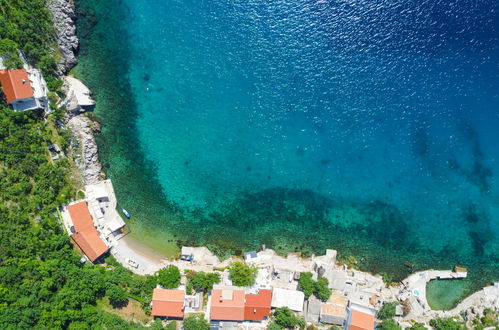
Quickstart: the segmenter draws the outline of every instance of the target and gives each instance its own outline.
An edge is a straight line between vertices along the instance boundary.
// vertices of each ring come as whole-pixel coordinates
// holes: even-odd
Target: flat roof
[[[0,83],[3,89],[6,98],[7,104],[12,102],[19,99],[29,98],[34,96],[27,72],[25,69],[16,69],[14,70],[0,70]]]
[[[323,315],[341,317],[345,318],[346,314],[346,309],[345,305],[327,304],[322,304],[321,309],[321,316]]]
[[[299,311],[299,312],[303,311],[304,298],[304,293],[300,291],[277,288],[274,288],[272,296],[272,300],[271,304],[272,308],[287,307],[294,311]]]

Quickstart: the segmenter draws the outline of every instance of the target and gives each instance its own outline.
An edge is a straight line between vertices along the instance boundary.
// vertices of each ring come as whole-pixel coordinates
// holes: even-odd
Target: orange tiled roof
[[[29,98],[34,96],[32,88],[30,84],[29,78],[25,69],[18,69],[14,70],[0,70],[0,83],[3,89],[8,104],[18,99]]]
[[[88,258],[93,262],[105,253],[109,249],[104,242],[100,239],[99,234],[95,227],[94,227],[92,218],[88,210],[87,203],[83,201],[69,206],[68,210],[75,229],[75,234],[70,235],[76,243],[83,251]]]
[[[270,315],[272,295],[272,290],[265,290],[261,289],[263,290],[259,290],[258,294],[245,294],[245,301],[246,299],[245,305],[244,320],[262,320]]]
[[[211,311],[211,319],[214,320],[241,321],[245,320],[244,319],[245,291],[239,290],[224,289],[222,290],[212,290]]]
[[[374,315],[369,314],[356,310],[352,310],[350,325],[348,329],[349,330],[373,330],[374,328]]]
[[[184,303],[185,291],[183,290],[159,289],[157,288],[153,290],[152,305],[152,315],[160,317],[169,317],[182,318],[184,315],[183,309],[184,307]]]
[[[327,315],[332,316],[345,317],[346,315],[346,309],[344,305],[324,304],[322,304],[321,309],[321,315]]]

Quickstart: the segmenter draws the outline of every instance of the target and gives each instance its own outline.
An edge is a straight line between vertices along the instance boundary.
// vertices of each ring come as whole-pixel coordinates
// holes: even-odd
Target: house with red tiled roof
[[[107,245],[102,241],[97,230],[94,225],[92,217],[89,212],[87,202],[83,201],[68,206],[68,210],[72,223],[72,230],[74,233],[69,235],[91,261],[94,262],[107,252],[109,249]]]
[[[368,307],[355,304],[351,304],[347,311],[347,317],[345,329],[350,330],[374,330],[375,311]]]
[[[42,109],[47,108],[47,90],[45,82],[39,71],[35,69],[30,69],[28,70],[24,69],[0,69],[0,84],[7,103],[15,110],[23,110]]]
[[[184,318],[184,308],[185,290],[165,289],[155,288],[153,292],[152,303],[152,314],[154,317],[177,318]]]
[[[221,289],[216,289],[212,290],[211,299],[211,303],[210,316],[211,320],[230,321],[243,321],[245,317],[245,292],[242,290],[233,289],[229,288],[225,288]]]
[[[269,317],[271,310],[272,290],[261,289],[257,294],[246,294],[245,296],[244,319],[251,321],[260,321],[265,319]]]

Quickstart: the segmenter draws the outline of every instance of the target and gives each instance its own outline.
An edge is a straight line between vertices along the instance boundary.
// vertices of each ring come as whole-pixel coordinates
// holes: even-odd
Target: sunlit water
[[[476,284],[499,278],[499,184],[499,131],[498,4],[494,1],[238,1],[123,0],[118,1],[79,0],[79,31],[82,42],[79,71],[96,94],[98,103],[96,111],[105,124],[99,140],[103,159],[120,199],[144,230],[173,233],[181,243],[206,244],[223,254],[256,247],[263,243],[282,251],[322,252],[326,248],[338,248],[343,255],[355,255],[362,267],[399,276],[404,275],[404,262],[414,263],[418,267],[450,267],[455,264],[467,265]]]

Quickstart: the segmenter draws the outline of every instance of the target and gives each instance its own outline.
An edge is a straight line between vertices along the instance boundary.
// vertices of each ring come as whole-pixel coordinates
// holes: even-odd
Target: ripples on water
[[[327,247],[339,248],[344,254],[355,254],[370,269],[400,274],[401,263],[409,261],[420,267],[448,267],[458,262],[485,271],[487,281],[498,277],[499,190],[497,184],[499,152],[495,144],[499,137],[498,64],[498,7],[496,1],[404,1],[120,1],[120,17],[104,16],[103,4],[80,0],[80,11],[85,19],[93,15],[100,21],[82,43],[82,67],[101,100],[97,110],[107,124],[102,137],[108,141],[103,157],[110,163],[109,174],[118,183],[118,195],[144,222],[165,231],[175,232],[183,242],[206,244],[234,252],[264,243],[280,250],[322,251]],[[109,91],[116,87],[99,77],[95,49],[105,43],[118,45],[105,49],[107,58],[115,58],[122,90],[131,92],[132,98],[116,100]],[[142,160],[154,165],[155,182],[148,175]],[[138,143],[139,148],[123,154],[128,143]],[[80,33],[88,31],[88,20],[82,19]],[[118,102],[123,111],[108,110]],[[163,196],[149,187],[160,185]],[[128,130],[122,129],[125,122],[131,123]],[[121,32],[108,37],[112,30]]]

